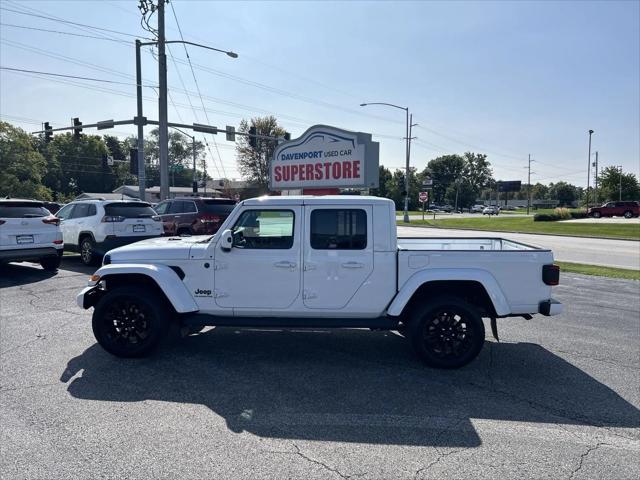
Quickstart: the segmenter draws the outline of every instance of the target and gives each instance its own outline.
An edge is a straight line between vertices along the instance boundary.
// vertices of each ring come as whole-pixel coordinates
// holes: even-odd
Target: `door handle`
[[[288,268],[293,269],[296,267],[296,263],[287,261],[282,261],[274,263],[274,266],[277,268]]]
[[[362,263],[352,261],[350,262],[343,263],[340,265],[344,268],[355,269],[364,267],[364,264]]]

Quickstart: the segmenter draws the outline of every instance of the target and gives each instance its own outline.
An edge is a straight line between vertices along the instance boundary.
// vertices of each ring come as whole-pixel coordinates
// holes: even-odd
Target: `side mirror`
[[[230,252],[233,247],[233,233],[231,229],[226,229],[228,230],[223,231],[221,237],[221,249],[228,252],[229,250]]]

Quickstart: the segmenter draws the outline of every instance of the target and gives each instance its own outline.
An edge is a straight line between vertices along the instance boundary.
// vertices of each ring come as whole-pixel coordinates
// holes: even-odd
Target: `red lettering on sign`
[[[360,161],[354,161],[353,164],[353,178],[360,178]]]
[[[314,165],[312,164],[309,164],[305,165],[305,175],[307,180],[313,180],[314,176],[313,169],[314,169]]]
[[[343,178],[351,178],[352,170],[352,164],[350,161],[346,161],[342,163],[343,174]]]
[[[339,162],[335,162],[332,166],[332,177],[333,179],[337,179],[341,178],[341,165]]]
[[[322,164],[320,163],[316,163],[315,166],[315,180],[319,180],[322,179]]]
[[[282,177],[283,181],[290,181],[290,166],[288,165],[284,166],[283,166],[282,170],[283,172]]]
[[[327,162],[323,164],[325,165],[324,166],[325,172],[324,179],[326,179],[330,178],[330,169],[331,163]]]
[[[277,182],[281,181],[282,178],[281,173],[281,167],[279,166],[275,166],[274,171],[274,180]]]
[[[298,175],[299,171],[299,166],[297,165],[292,165],[291,168],[291,180],[294,181],[296,180],[296,176]]]

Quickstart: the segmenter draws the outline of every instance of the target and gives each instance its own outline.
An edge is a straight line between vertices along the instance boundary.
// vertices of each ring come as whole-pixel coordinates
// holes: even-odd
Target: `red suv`
[[[216,233],[223,222],[235,207],[236,202],[232,199],[192,197],[169,199],[158,204],[155,208],[163,223],[164,235],[211,235]]]
[[[620,201],[616,202],[609,202],[599,207],[593,207],[588,209],[588,215],[595,218],[605,217],[622,216],[626,218],[638,217],[640,214],[640,203],[636,201]]]

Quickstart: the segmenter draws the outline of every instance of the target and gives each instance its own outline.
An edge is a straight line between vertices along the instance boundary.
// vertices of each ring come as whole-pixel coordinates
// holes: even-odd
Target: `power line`
[[[48,29],[38,28],[29,26],[12,24],[4,23],[0,23],[0,26],[10,27],[44,32],[50,33],[61,34],[71,36],[104,40],[130,45],[130,42],[118,39],[98,36],[90,35],[86,35],[77,33]]]
[[[46,19],[51,21],[89,28],[94,30],[103,31],[107,32],[131,37],[136,38],[140,38],[148,40],[153,40],[146,37],[141,37],[137,35],[110,29],[103,28],[77,22],[66,20],[60,19],[55,17],[28,12],[16,10],[4,7],[0,7],[0,10],[3,10],[19,14],[33,17]]]
[[[200,101],[208,124],[211,124],[204,103],[200,89],[186,45],[187,44],[182,43],[188,61]],[[184,42],[184,38],[172,1],[170,4],[175,21],[182,41]],[[227,177],[222,161],[215,137],[212,136],[213,141],[216,151],[218,155],[218,159],[220,163],[224,177]],[[205,144],[208,148],[208,144],[205,138]]]
[[[104,83],[124,85],[135,85],[135,83],[131,83],[115,81],[90,77],[79,76],[39,71],[16,68],[10,67],[0,66],[0,69],[10,71],[28,73],[51,76],[83,80],[99,82]],[[148,87],[155,88],[148,85],[142,85]]]

